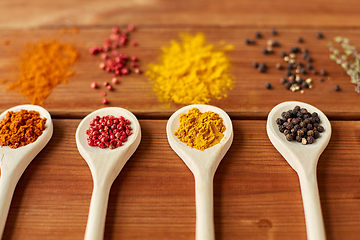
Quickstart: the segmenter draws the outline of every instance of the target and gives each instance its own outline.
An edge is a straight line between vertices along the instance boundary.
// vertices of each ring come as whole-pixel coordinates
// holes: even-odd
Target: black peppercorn
[[[257,62],[253,62],[252,65],[254,68],[258,68],[259,64]]]
[[[301,50],[297,47],[292,47],[290,50],[291,53],[297,53]]]
[[[284,52],[281,52],[280,56],[283,58],[288,55],[285,53],[287,52],[282,51]]]
[[[304,42],[303,38],[301,37],[300,36],[297,40],[297,42],[302,43]]]
[[[292,74],[290,70],[286,70],[285,72],[286,76],[288,76],[292,75]]]
[[[290,131],[287,129],[284,130],[284,135],[290,134]]]
[[[272,35],[274,36],[277,35],[277,31],[274,29],[272,29],[271,34]]]
[[[320,132],[320,133],[324,131],[324,127],[320,125],[317,127],[318,132]]]
[[[309,130],[308,132],[307,130],[307,136],[314,136],[314,131],[313,130]]]
[[[320,76],[318,80],[321,82],[323,82],[325,80],[322,78]]]
[[[272,46],[275,47],[279,47],[280,45],[278,41],[273,41]]]
[[[286,78],[280,78],[280,82],[281,84],[285,84],[287,82]]]
[[[310,70],[314,69],[312,68],[314,67],[310,64],[307,64],[307,68]]]
[[[301,129],[300,128],[297,132],[297,135],[300,136],[304,136],[305,132]]]
[[[339,85],[334,85],[333,89],[336,91],[339,91],[340,89]]]
[[[283,124],[284,122],[281,118],[277,118],[276,123],[279,125]]]
[[[313,138],[315,137],[309,136],[307,138],[307,143],[311,144],[314,143],[315,139]]]
[[[262,34],[260,32],[256,32],[255,37],[258,38],[262,38]]]
[[[279,125],[279,130],[282,134],[285,130],[287,128],[283,125]]]
[[[322,39],[323,37],[323,36],[322,32],[318,32],[316,36],[317,36],[318,39]]]
[[[320,72],[320,73],[322,76],[326,76],[327,75],[327,71],[325,69],[321,69]]]
[[[286,89],[290,89],[290,88],[292,84],[288,82],[287,81],[284,85]]]
[[[310,123],[306,125],[308,126],[306,128],[309,130],[313,129],[312,123],[311,125]]]
[[[316,139],[319,138],[320,134],[318,131],[313,131],[314,133],[313,137]]]
[[[250,45],[255,44],[255,41],[254,40],[246,39],[245,40],[245,44]]]
[[[270,83],[266,83],[265,86],[268,90],[269,89],[271,88],[271,84]]]
[[[296,140],[297,142],[301,142],[302,141],[302,137],[298,135],[297,137],[296,135]]]
[[[300,106],[295,106],[294,109],[295,111],[299,112],[300,110]]]

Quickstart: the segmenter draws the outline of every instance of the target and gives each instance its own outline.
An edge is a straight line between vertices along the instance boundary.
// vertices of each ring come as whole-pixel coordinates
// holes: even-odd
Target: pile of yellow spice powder
[[[234,45],[224,45],[219,51],[213,44],[206,45],[206,39],[203,33],[199,33],[194,36],[187,34],[179,34],[182,40],[182,44],[172,39],[170,46],[162,48],[161,64],[150,64],[146,74],[150,81],[154,83],[154,90],[160,102],[173,102],[181,104],[207,104],[212,98],[219,99],[227,96],[226,90],[232,89],[232,77],[229,73],[229,61],[225,53],[226,50],[232,50]]]
[[[53,39],[52,41],[40,42],[33,44],[28,44],[25,51],[22,54],[19,66],[20,74],[19,79],[8,86],[8,90],[14,90],[19,92],[31,100],[31,104],[42,104],[46,98],[51,92],[54,87],[61,83],[65,83],[67,78],[75,73],[73,71],[69,71],[69,67],[77,60],[78,54],[74,46],[70,44],[64,44],[60,43]]]

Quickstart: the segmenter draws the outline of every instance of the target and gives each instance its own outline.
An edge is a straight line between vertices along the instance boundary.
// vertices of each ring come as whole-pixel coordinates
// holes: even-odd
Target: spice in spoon
[[[90,122],[90,126],[86,131],[87,137],[87,141],[89,146],[96,146],[100,148],[105,148],[114,149],[123,145],[123,143],[127,141],[128,136],[132,134],[131,122],[127,119],[126,120],[123,116],[117,117],[110,115],[101,117],[97,116],[92,120]]]
[[[0,147],[7,146],[14,149],[23,146],[27,145],[36,141],[38,137],[42,134],[45,128],[46,118],[41,118],[38,112],[34,111],[20,110],[22,111],[15,112],[11,111],[7,112],[6,116],[0,123]]]
[[[223,123],[223,119],[216,113],[209,111],[202,114],[197,108],[193,108],[186,114],[181,114],[179,119],[180,125],[176,132],[174,134],[179,140],[185,143],[189,146],[197,149],[202,151],[215,145],[219,143],[223,137],[223,132],[227,129]]]

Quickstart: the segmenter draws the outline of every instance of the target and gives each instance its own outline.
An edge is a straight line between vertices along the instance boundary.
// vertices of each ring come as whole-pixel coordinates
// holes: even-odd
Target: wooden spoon
[[[35,142],[29,144],[15,149],[13,149],[7,146],[0,147],[0,208],[0,237],[2,236],[4,229],[13,194],[18,181],[27,167],[39,152],[44,148],[51,138],[53,133],[53,125],[51,117],[47,110],[37,105],[19,105],[3,112],[0,116],[0,121],[6,117],[6,113],[9,111],[17,112],[23,109],[26,110],[34,110],[40,113],[41,118],[46,118],[45,129]]]
[[[84,239],[89,240],[95,240],[103,239],[104,235],[105,220],[110,189],[113,182],[118,175],[125,164],[135,151],[140,143],[141,139],[141,130],[140,125],[136,117],[132,113],[125,109],[117,107],[110,107],[108,108],[102,108],[91,113],[82,120],[79,125],[76,132],[76,142],[78,150],[89,166],[91,171],[94,183],[93,191],[90,206],[86,230]],[[90,127],[89,122],[97,116],[106,116],[108,115],[112,115],[116,117],[122,116],[130,120],[132,129],[132,135],[129,136],[127,141],[120,147],[113,149],[102,149],[98,147],[92,147],[87,144],[87,139],[86,130]]]
[[[318,160],[321,154],[327,146],[331,136],[331,125],[325,114],[313,106],[302,102],[291,101],[279,104],[270,111],[267,121],[267,133],[270,140],[275,147],[297,173],[300,181],[301,190],[303,202],[308,240],[326,240],[319,196],[316,175],[316,169]],[[325,131],[321,133],[319,138],[312,144],[303,145],[295,141],[287,141],[284,134],[279,131],[276,123],[276,119],[281,117],[282,112],[292,109],[297,105],[302,108],[306,108],[309,112],[317,112],[321,120],[320,124],[324,127]]]
[[[216,107],[207,105],[190,105],[177,110],[169,119],[166,128],[168,141],[173,150],[175,151],[193,173],[195,179],[196,199],[196,240],[211,240],[215,239],[214,223],[213,216],[213,178],[216,170],[220,162],[232,144],[233,138],[233,129],[231,120],[227,114],[222,110]],[[180,125],[179,118],[181,113],[187,113],[191,108],[196,108],[203,112],[211,111],[219,114],[222,119],[226,129],[224,136],[220,143],[202,151],[188,146],[179,140],[177,138],[174,134]]]

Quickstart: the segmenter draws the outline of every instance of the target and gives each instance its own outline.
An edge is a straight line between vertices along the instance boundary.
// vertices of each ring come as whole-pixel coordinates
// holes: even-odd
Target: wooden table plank
[[[234,120],[234,143],[219,166],[214,179],[214,202],[216,239],[252,239],[256,240],[271,239],[306,239],[305,225],[300,190],[297,175],[271,144],[266,135],[265,121]],[[142,131],[142,140],[138,149],[125,166],[111,188],[105,231],[105,239],[195,239],[195,193],[193,176],[186,166],[168,145],[165,130],[166,120],[140,120]],[[83,239],[92,189],[92,181],[89,169],[77,150],[75,142],[75,130],[81,120],[60,120],[54,119],[54,136],[47,146],[32,162],[22,176],[15,191],[4,233],[4,239]],[[319,159],[318,170],[319,189],[327,237],[330,240],[358,240],[360,218],[359,141],[360,121],[331,121],[333,132],[329,145]]]
[[[26,1],[1,1],[0,6],[1,11],[0,18],[0,28],[29,28],[43,26],[62,26],[85,25],[89,26],[101,24],[124,24],[131,23],[145,25],[157,25],[161,24],[178,25],[186,24],[197,25],[211,25],[230,26],[237,25],[280,26],[288,25],[297,26],[360,26],[358,15],[359,4],[358,0],[333,0],[329,1],[321,0],[314,1],[310,0],[294,1],[275,0],[271,1],[263,0],[256,1],[246,0],[239,1],[235,0],[219,1],[215,0],[199,1],[184,0],[180,1],[173,0],[169,1],[150,0],[144,1],[123,1],[109,0],[105,3],[94,0],[78,1],[64,0],[60,2],[43,1],[39,0],[34,3]]]
[[[323,31],[325,38],[321,40],[316,38],[317,29],[282,27],[278,28],[279,35],[275,37],[270,36],[270,28],[264,27],[196,27],[189,26],[172,28],[162,27],[142,27],[130,35],[139,42],[139,47],[128,47],[122,49],[126,54],[139,56],[141,69],[146,70],[147,64],[156,62],[160,53],[161,46],[167,45],[171,39],[178,39],[178,32],[188,32],[193,33],[204,32],[208,39],[208,43],[216,43],[221,40],[235,45],[235,50],[228,53],[232,66],[230,71],[234,78],[234,89],[228,92],[228,97],[220,100],[214,100],[209,103],[225,110],[234,119],[266,119],[268,112],[278,103],[289,100],[298,100],[313,104],[327,114],[330,119],[358,119],[360,115],[360,105],[356,103],[360,95],[354,91],[354,87],[344,70],[328,57],[329,53],[326,44],[338,35],[348,37],[353,45],[360,46],[359,29],[345,28],[327,29]],[[73,43],[79,50],[81,57],[73,68],[77,74],[69,78],[67,84],[62,84],[55,88],[43,105],[55,118],[81,118],[92,111],[102,107],[100,91],[90,88],[90,83],[94,81],[100,83],[111,80],[112,75],[101,70],[97,67],[101,60],[99,56],[92,56],[88,53],[88,49],[95,44],[100,44],[110,33],[110,27],[93,27],[89,28],[80,28],[79,33],[61,34],[61,30],[48,28],[27,30],[0,30],[0,41],[9,39],[10,45],[1,46],[0,65],[1,79],[8,79],[8,83],[15,80],[19,73],[17,69],[18,56],[27,42],[35,42],[43,39],[56,38],[60,41]],[[182,105],[176,104],[160,103],[152,89],[152,85],[144,75],[131,74],[120,78],[121,82],[114,91],[109,93],[107,97],[110,102],[109,106],[118,106],[126,108],[136,114],[138,118],[161,118],[166,119]],[[292,46],[307,47],[314,60],[313,65],[317,70],[326,69],[329,73],[330,79],[325,78],[325,82],[318,82],[318,75],[304,75],[305,79],[312,76],[314,89],[307,89],[304,93],[287,91],[278,79],[285,76],[285,70],[277,70],[275,66],[277,62],[284,63],[280,55],[281,51],[288,51]],[[31,102],[20,94],[12,91],[6,91],[7,84],[1,84],[0,89],[0,112],[12,106]],[[274,49],[274,54],[265,56],[260,52],[265,46],[268,39],[278,40],[282,46]],[[244,44],[244,38],[253,38],[256,31],[263,32],[264,38],[257,41],[257,45],[249,46]],[[252,61],[265,62],[269,67],[267,73],[260,73],[252,67]],[[332,89],[334,84],[340,85],[341,91],[336,92]],[[269,90],[264,87],[266,82],[272,83],[273,88]],[[296,41],[299,36],[303,37],[305,41],[302,45]],[[301,54],[298,54],[297,60],[302,61]]]

